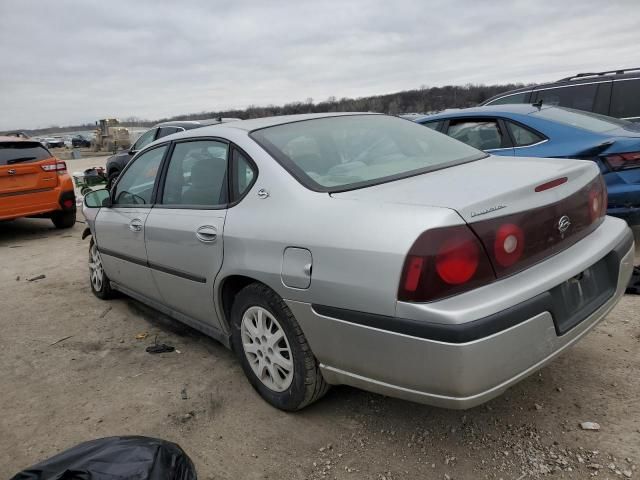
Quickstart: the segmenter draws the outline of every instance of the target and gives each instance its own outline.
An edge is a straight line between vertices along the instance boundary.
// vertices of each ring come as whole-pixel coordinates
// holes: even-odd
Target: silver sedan
[[[468,408],[489,400],[552,360],[592,329],[618,302],[632,273],[633,238],[625,222],[605,216],[606,188],[594,162],[492,156],[410,121],[383,115],[342,113],[255,119],[202,128],[165,137],[136,154],[111,189],[93,192],[85,197],[86,236],[91,235],[89,259],[91,287],[95,295],[106,300],[117,290],[213,337],[235,351],[250,382],[264,400],[283,410],[298,410],[322,397],[331,385],[345,384],[418,402],[453,408]]]

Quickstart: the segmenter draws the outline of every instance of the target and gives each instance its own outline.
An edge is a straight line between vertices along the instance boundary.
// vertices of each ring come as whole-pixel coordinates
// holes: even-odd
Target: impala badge
[[[14,175],[18,172],[14,169],[10,169],[9,171],[8,169],[8,174],[10,175]]]
[[[562,234],[567,231],[571,224],[570,218],[568,216],[564,215],[559,220],[557,225],[558,231]]]

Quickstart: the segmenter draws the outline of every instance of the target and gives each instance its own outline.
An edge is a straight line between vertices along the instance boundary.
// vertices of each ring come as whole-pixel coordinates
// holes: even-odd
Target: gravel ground
[[[640,478],[640,296],[625,296],[608,318],[580,343],[544,369],[486,405],[462,412],[438,409],[375,395],[346,387],[333,388],[323,400],[299,413],[289,414],[272,409],[255,394],[231,353],[215,342],[125,297],[103,303],[90,293],[86,263],[88,242],[80,239],[82,223],[67,231],[56,231],[48,220],[22,219],[0,225],[0,286],[3,296],[0,313],[0,386],[0,478],[8,478],[19,470],[85,440],[111,435],[136,434],[156,436],[178,442],[194,460],[201,479],[433,479],[626,478]],[[149,355],[143,350],[156,339],[174,345],[180,353]],[[102,163],[104,159],[68,161],[71,171]],[[581,430],[580,422],[599,422],[600,431]],[[28,281],[41,274],[44,279]]]

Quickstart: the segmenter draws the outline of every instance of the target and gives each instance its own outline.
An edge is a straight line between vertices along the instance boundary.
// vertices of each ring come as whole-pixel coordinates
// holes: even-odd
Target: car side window
[[[213,140],[200,140],[176,143],[167,170],[161,203],[168,206],[189,206],[220,207],[228,204],[227,171],[228,144]]]
[[[589,84],[587,85],[578,85],[566,87],[551,88],[537,91],[535,99],[536,102],[542,100],[544,105],[560,106],[572,108],[580,110],[593,111],[598,85],[599,84]]]
[[[142,149],[149,144],[154,141],[157,130],[158,129],[154,128],[149,130],[142,135],[135,143],[133,149],[134,151],[138,151]]]
[[[451,120],[449,125],[447,134],[451,137],[481,150],[487,150],[501,148],[505,145],[502,133],[499,127],[497,120],[493,119],[480,120],[472,119],[461,119],[459,120]]]
[[[164,137],[182,130],[182,129],[175,127],[160,127],[156,139],[158,139]]]
[[[234,174],[232,183],[233,193],[233,199],[236,200],[242,197],[253,184],[257,174],[256,170],[251,161],[241,152],[237,149],[233,148],[233,170]]]
[[[168,146],[164,145],[145,152],[136,158],[120,177],[114,187],[113,200],[113,206],[133,206],[150,204],[154,186],[160,164]]]
[[[504,120],[508,129],[514,141],[514,145],[519,147],[528,146],[538,143],[544,140],[544,138],[538,134],[529,129],[522,126],[509,121]]]
[[[487,103],[487,105],[495,105],[512,104],[516,104],[525,103],[529,92],[520,93],[509,95],[504,96]]]
[[[640,79],[635,79],[631,80],[622,80],[614,81],[613,86],[611,102],[610,115],[619,118],[635,120],[640,119]]]

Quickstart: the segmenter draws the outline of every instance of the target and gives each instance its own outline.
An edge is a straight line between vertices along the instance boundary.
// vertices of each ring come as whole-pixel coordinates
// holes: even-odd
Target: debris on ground
[[[35,276],[27,279],[27,281],[32,282],[38,280],[40,280],[46,278],[46,275],[42,274]]]
[[[590,430],[597,431],[601,428],[599,424],[595,422],[591,422],[587,421],[588,422],[581,422],[580,427],[584,430]]]
[[[152,354],[167,353],[172,352],[176,349],[173,346],[165,344],[156,344],[148,346],[145,351]]]
[[[135,339],[140,340],[146,339],[148,335],[148,333],[147,332],[143,332],[135,335]]]
[[[104,318],[112,309],[111,305],[110,307],[109,305],[99,316],[99,318]]]
[[[20,275],[16,276],[16,281],[20,281],[20,276],[18,276]]]
[[[66,340],[73,337],[73,335],[69,335],[69,336],[64,337],[50,344],[50,346],[53,346]]]
[[[188,398],[186,387],[181,390],[181,397],[183,400],[187,400]]]

